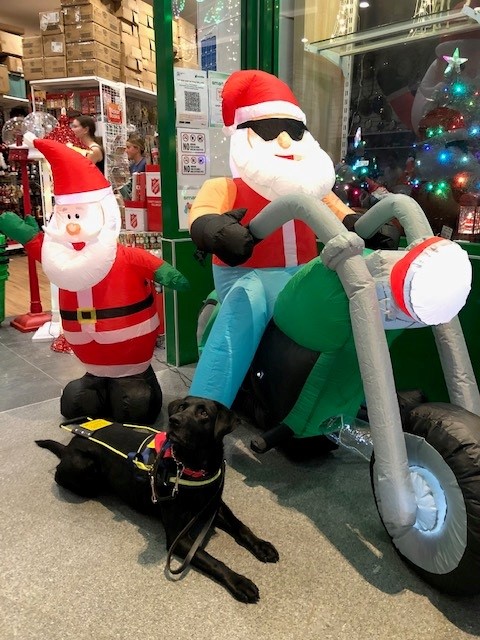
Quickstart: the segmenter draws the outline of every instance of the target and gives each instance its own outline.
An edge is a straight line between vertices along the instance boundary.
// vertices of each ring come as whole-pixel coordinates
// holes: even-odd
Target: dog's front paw
[[[258,539],[253,545],[251,549],[254,556],[258,559],[263,562],[267,562],[274,563],[279,560],[279,554],[275,547],[269,542],[264,540]]]
[[[252,581],[244,576],[232,572],[232,575],[228,578],[226,586],[235,598],[241,602],[246,603],[257,603],[260,597],[258,588]]]

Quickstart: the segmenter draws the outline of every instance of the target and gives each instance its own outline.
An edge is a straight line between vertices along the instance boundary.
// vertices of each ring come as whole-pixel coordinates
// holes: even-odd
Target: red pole
[[[43,313],[40,297],[39,283],[35,259],[28,255],[28,266],[30,297],[30,312],[13,319],[10,324],[19,331],[26,332],[35,331],[51,320],[51,313]],[[22,182],[24,215],[31,215],[31,206],[30,189],[27,162],[27,154],[25,158],[20,160]]]

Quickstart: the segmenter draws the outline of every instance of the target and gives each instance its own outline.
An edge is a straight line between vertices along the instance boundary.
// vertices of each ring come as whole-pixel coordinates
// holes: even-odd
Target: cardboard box
[[[163,231],[162,212],[161,183],[160,168],[158,164],[150,164],[146,166],[146,189],[147,211],[147,218],[148,230],[155,231]]]
[[[8,69],[6,65],[0,65],[0,94],[8,94],[10,89]]]
[[[155,36],[154,29],[148,27],[143,25],[140,22],[139,28],[138,26],[139,39],[146,38],[144,39],[150,40],[154,40]]]
[[[63,34],[58,34],[56,35],[42,36],[43,46],[43,55],[46,59],[48,57],[59,56],[65,56],[65,38]]]
[[[122,33],[122,49],[124,49],[126,54],[130,56],[130,51],[132,47],[138,47],[139,45],[139,39],[138,37],[129,35],[125,33]]]
[[[174,19],[172,25],[176,25],[176,38],[182,38],[190,42],[196,42],[196,27],[181,17],[179,17]]]
[[[121,41],[119,33],[115,33],[93,22],[86,22],[73,25],[65,25],[65,43],[80,42],[86,42],[95,41],[109,47],[115,51],[120,52],[121,50]]]
[[[146,176],[145,172],[137,172],[132,174],[132,200],[136,202],[146,202]]]
[[[125,56],[123,65],[124,64],[125,68],[129,69],[136,72],[140,72],[143,71],[143,66],[142,61],[138,59],[131,56]]]
[[[109,80],[116,82],[121,82],[121,76],[119,68],[118,68],[96,59],[87,60],[67,61],[67,77],[97,76]]]
[[[64,56],[60,57],[46,57],[44,60],[44,71],[46,79],[51,78],[63,78],[67,76],[66,67],[66,60]]]
[[[10,73],[23,73],[23,59],[18,57],[12,56],[7,56],[3,62],[7,67]]]
[[[115,33],[119,33],[120,27],[118,18],[107,10],[103,5],[90,4],[86,5],[77,5],[69,7],[64,7],[63,12],[63,19],[64,25],[75,25],[84,22],[93,22]]]
[[[162,202],[162,198],[147,198],[147,229],[150,231],[163,231],[163,221]]]
[[[61,10],[57,9],[52,11],[44,11],[39,13],[39,18],[40,30],[43,35],[57,35],[63,33],[63,14]]]
[[[160,168],[158,164],[146,164],[146,198],[161,198],[161,185]]]
[[[115,16],[121,20],[131,24],[138,25],[139,23],[139,17],[137,11],[126,6],[122,5],[115,13]]]
[[[147,214],[146,203],[144,202],[124,201],[125,209],[125,227],[127,230],[140,231],[147,231]]]
[[[23,48],[22,37],[18,35],[13,34],[2,31],[0,31],[0,53],[3,54],[21,57],[23,56]]]
[[[61,7],[66,7],[74,5],[88,5],[92,4],[97,5],[105,5],[108,9],[110,5],[110,0],[105,0],[105,2],[102,0],[60,0]]]
[[[8,95],[19,98],[23,99],[27,99],[26,90],[26,82],[24,78],[17,74],[9,74],[9,86]]]
[[[88,42],[67,43],[66,47],[66,60],[76,60],[91,59],[95,58],[111,65],[120,68],[121,64],[121,54],[107,46],[94,41]]]
[[[43,57],[43,45],[42,36],[36,36],[32,37],[23,37],[23,55],[24,59],[32,58],[37,59]]]
[[[44,79],[44,61],[43,57],[39,57],[35,58],[28,58],[23,60],[24,74],[25,79],[30,81],[35,80]]]

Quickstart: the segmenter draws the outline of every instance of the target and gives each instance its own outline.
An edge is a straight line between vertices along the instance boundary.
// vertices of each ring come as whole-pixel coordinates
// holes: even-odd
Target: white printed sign
[[[209,154],[209,139],[208,130],[182,129],[177,129],[177,136],[178,169],[177,180],[178,184],[182,186],[200,186],[210,175],[208,156]]]
[[[185,230],[188,229],[188,213],[199,190],[199,187],[195,187],[185,186],[187,187],[182,187],[177,190],[178,206],[179,225],[179,229]]]
[[[192,69],[174,68],[175,95],[176,101],[176,121],[177,127],[194,127],[196,128],[208,126],[208,101],[207,78],[207,71]]]
[[[208,71],[208,85],[209,107],[209,127],[223,127],[223,122],[221,104],[222,103],[221,94],[225,83],[228,77],[228,74],[214,71]]]

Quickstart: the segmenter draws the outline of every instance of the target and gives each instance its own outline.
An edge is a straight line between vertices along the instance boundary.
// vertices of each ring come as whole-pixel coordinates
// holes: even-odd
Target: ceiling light
[[[359,3],[359,8],[368,8],[370,5],[369,1],[367,0],[361,0]]]

